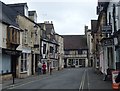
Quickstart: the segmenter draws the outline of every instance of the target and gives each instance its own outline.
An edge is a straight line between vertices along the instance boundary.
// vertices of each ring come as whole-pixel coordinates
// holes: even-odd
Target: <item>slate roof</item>
[[[55,35],[57,33],[55,33],[53,24],[49,23],[46,24],[47,23],[38,23],[42,30],[42,36],[41,36],[43,40],[45,40],[51,43],[56,44],[58,45],[57,40],[56,42]],[[44,26],[45,25],[46,31],[43,30]],[[51,36],[51,32],[53,31],[53,34]],[[49,39],[47,35],[50,35],[50,37]],[[53,29],[53,30],[52,31],[52,29]]]
[[[43,31],[45,23],[38,23],[38,24],[41,28]]]
[[[22,15],[24,15],[24,7],[25,5],[28,9],[27,3],[17,3],[15,4],[6,4],[9,6],[12,8],[13,8]]]
[[[0,7],[2,7],[2,14],[0,14],[0,21],[1,21],[7,24],[12,25],[16,27],[20,27],[19,26],[16,22],[16,18],[18,14],[18,12],[17,12],[13,9],[7,5],[0,1]]]
[[[64,39],[64,49],[66,50],[70,49],[71,51],[71,49],[75,50],[80,49],[88,49],[87,44],[87,37],[84,35],[62,35]]]

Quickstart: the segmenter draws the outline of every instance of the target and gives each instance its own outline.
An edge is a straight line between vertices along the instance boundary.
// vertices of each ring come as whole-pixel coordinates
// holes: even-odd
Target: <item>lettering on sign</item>
[[[103,26],[102,29],[102,33],[111,33],[112,31],[112,27],[109,25],[105,26]]]

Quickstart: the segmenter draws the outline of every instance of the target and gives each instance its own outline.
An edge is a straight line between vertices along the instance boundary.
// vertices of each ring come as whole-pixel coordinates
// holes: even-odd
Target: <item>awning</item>
[[[23,49],[22,52],[25,53],[31,53],[31,50],[27,49]]]

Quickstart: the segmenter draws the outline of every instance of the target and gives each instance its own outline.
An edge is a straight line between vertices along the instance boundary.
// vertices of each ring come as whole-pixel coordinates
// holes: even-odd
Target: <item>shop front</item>
[[[8,49],[2,49],[2,60],[0,60],[1,65],[2,63],[2,67],[0,73],[1,74],[2,74],[3,79],[9,79],[13,77],[13,75],[15,79],[17,76],[17,74],[18,60],[21,53],[21,51]]]

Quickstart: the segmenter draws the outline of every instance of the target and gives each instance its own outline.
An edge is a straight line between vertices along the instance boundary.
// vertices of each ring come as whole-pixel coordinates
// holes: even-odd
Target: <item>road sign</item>
[[[120,88],[119,88],[120,84],[115,82],[115,80],[118,75],[119,71],[112,71],[112,83],[113,81],[112,88],[114,89],[120,89]]]

